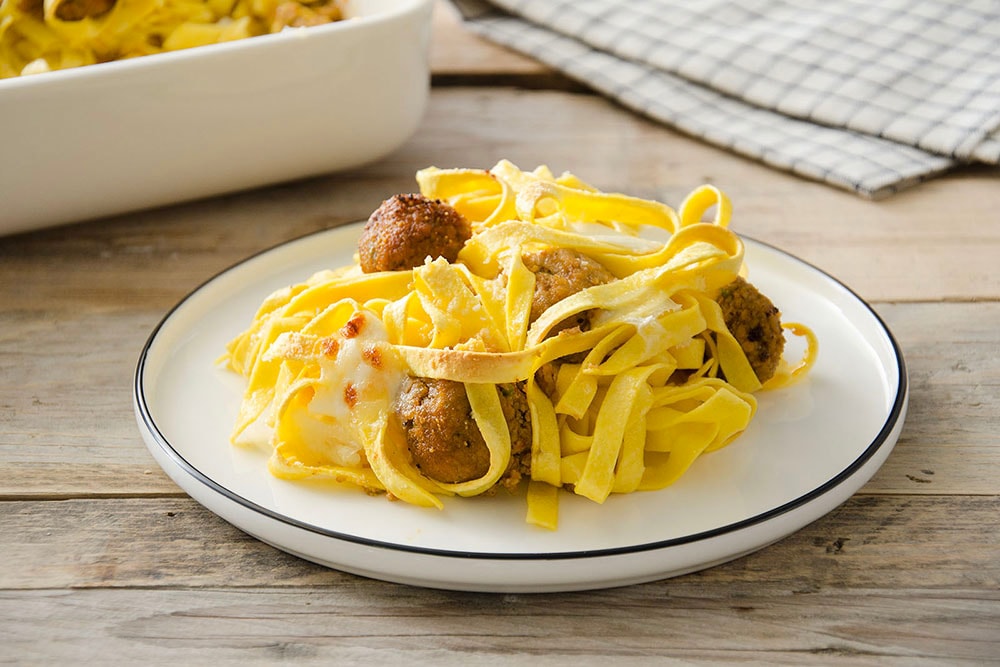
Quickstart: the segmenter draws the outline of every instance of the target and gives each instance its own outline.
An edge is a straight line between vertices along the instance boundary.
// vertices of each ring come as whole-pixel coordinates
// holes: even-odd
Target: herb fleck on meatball
[[[721,289],[717,301],[722,310],[725,322],[730,331],[740,344],[757,377],[762,383],[773,377],[782,356],[785,341],[778,308],[754,286],[740,277]]]
[[[608,283],[614,280],[614,275],[601,264],[578,251],[566,248],[549,248],[540,251],[525,253],[522,257],[525,267],[535,274],[535,287],[529,321],[534,322],[549,308],[566,298],[586,288]],[[589,311],[584,311],[569,318],[555,327],[552,332],[577,326],[582,330],[589,328]]]
[[[460,382],[423,378],[408,378],[396,404],[396,415],[406,434],[406,443],[414,464],[428,477],[444,483],[458,483],[481,478],[488,472],[490,464],[489,451],[473,415],[464,385]],[[530,470],[531,426],[527,398],[521,384],[502,384],[497,387],[504,416],[509,428],[511,441],[511,462],[498,484],[512,490]]]
[[[431,200],[419,194],[398,194],[383,202],[371,215],[364,228],[358,245],[359,263],[365,273],[384,271],[406,270],[422,265],[428,256],[432,258],[442,257],[450,262],[454,262],[465,243],[471,236],[471,227],[468,221],[450,205],[439,200]]]

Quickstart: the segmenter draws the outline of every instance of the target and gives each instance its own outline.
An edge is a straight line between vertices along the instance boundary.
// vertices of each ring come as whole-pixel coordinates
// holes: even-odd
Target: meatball
[[[535,275],[535,287],[529,321],[533,322],[541,316],[544,311],[560,301],[586,288],[608,283],[614,280],[614,275],[598,262],[575,250],[564,248],[551,248],[524,254],[522,260],[527,268]],[[552,333],[576,326],[585,330],[589,325],[589,313],[585,311],[568,318],[553,329]]]
[[[778,308],[754,286],[740,277],[720,289],[717,300],[722,310],[725,322],[730,331],[740,344],[757,377],[762,383],[773,377],[782,356],[785,341]]]
[[[359,263],[365,273],[383,271],[406,270],[422,265],[428,255],[432,258],[442,257],[450,262],[454,262],[465,243],[471,236],[471,227],[468,221],[450,205],[439,200],[432,200],[417,194],[401,194],[384,201],[371,215],[364,228],[358,245]]]
[[[98,17],[109,12],[114,5],[116,0],[67,0],[58,6],[55,12],[57,18],[64,21],[79,21],[89,17]]]
[[[428,477],[444,483],[457,483],[478,479],[486,474],[490,465],[489,451],[473,415],[463,383],[458,382],[424,378],[409,378],[396,404],[396,414],[406,434],[407,448],[415,465]],[[530,469],[531,427],[527,399],[522,385],[502,384],[498,386],[502,409],[510,431],[512,452],[511,461],[498,484],[512,490]]]

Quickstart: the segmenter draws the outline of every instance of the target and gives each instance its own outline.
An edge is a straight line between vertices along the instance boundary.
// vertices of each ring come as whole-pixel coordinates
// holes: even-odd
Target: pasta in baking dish
[[[690,194],[676,211],[662,203],[598,191],[569,173],[557,177],[545,166],[526,173],[505,160],[488,170],[427,168],[416,174],[421,194],[393,196],[374,212],[361,233],[356,264],[322,272],[267,297],[246,331],[231,341],[223,358],[228,367],[248,378],[232,442],[269,448],[269,471],[283,479],[330,479],[417,505],[442,508],[442,496],[473,496],[520,488],[527,479],[527,522],[555,530],[560,493],[571,492],[602,504],[611,494],[662,489],[677,480],[699,456],[728,445],[748,426],[757,408],[754,392],[794,382],[808,371],[817,353],[817,339],[805,325],[780,322],[779,310],[745,278],[743,243],[728,227],[732,205],[719,189],[704,185]],[[785,333],[803,337],[805,353],[795,364],[784,359]]]
[[[178,50],[276,32],[285,28],[318,25],[344,18],[337,0],[0,0],[0,79]]]

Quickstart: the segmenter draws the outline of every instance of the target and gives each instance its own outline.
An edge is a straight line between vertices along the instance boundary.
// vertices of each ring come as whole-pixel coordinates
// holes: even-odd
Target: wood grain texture
[[[699,573],[660,582],[607,591],[543,595],[485,595],[426,590],[367,580],[317,566],[280,552],[241,533],[189,500],[82,501],[11,504],[0,518],[3,552],[23,566],[0,573],[0,625],[8,630],[8,647],[26,657],[59,660],[100,643],[103,652],[129,659],[183,658],[196,648],[200,658],[270,660],[290,652],[289,657],[331,658],[335,649],[431,664],[473,652],[481,659],[510,652],[550,659],[568,658],[673,656],[695,659],[755,659],[792,664],[811,654],[864,659],[981,660],[996,657],[1000,641],[994,630],[1000,619],[1000,567],[995,556],[1000,540],[997,532],[977,530],[1000,510],[996,497],[932,498],[858,497],[805,529],[757,553]]]
[[[467,85],[482,82],[495,86],[498,82],[508,85],[517,85],[535,88],[548,87],[564,88],[577,86],[538,61],[474,35],[463,27],[457,12],[452,5],[444,0],[437,0],[434,8],[432,28],[432,38],[429,58],[434,85]]]
[[[969,169],[931,181],[879,203],[868,202],[857,196],[773,170],[684,137],[591,95],[510,89],[448,88],[435,91],[424,123],[410,142],[384,160],[347,174],[326,176],[154,211],[0,239],[0,284],[12,287],[3,291],[6,309],[90,305],[101,308],[144,305],[162,310],[209,276],[253,252],[318,229],[366,218],[386,196],[415,190],[414,172],[426,166],[490,167],[504,157],[527,169],[543,163],[558,171],[569,170],[602,189],[659,199],[676,206],[699,183],[715,183],[729,194],[735,205],[733,228],[740,233],[780,247],[834,275],[870,301],[1000,299],[1000,275],[995,262],[1000,253],[1000,227],[988,223],[1000,207],[1000,169]],[[155,269],[165,272],[156,279],[128,282],[125,277]]]
[[[332,585],[354,577],[308,563],[249,537],[186,497],[6,502],[0,520],[0,548],[18,567],[0,571],[0,590],[70,588],[308,586]],[[983,591],[986,598],[1000,598],[1000,564],[995,557],[1000,545],[999,532],[977,530],[993,521],[1000,510],[1000,498],[993,496],[871,496],[861,493],[825,517],[776,544],[728,564],[668,581],[670,589],[723,598],[765,592],[776,597],[800,592],[823,593],[851,590],[893,590],[936,591],[944,598]]]
[[[0,497],[16,499],[38,497],[101,497],[131,495],[176,495],[180,491],[156,466],[139,437],[131,406],[132,374],[140,350],[160,312],[133,312],[121,307],[118,311],[101,308],[39,314],[0,312],[0,340],[3,346],[0,367],[6,377],[24,378],[21,382],[0,384],[0,438],[7,446],[0,448]],[[1000,327],[1000,303],[943,303],[876,304],[878,311],[899,340],[908,366],[911,391],[909,414],[896,449],[865,491],[875,493],[956,494],[1000,494],[1000,476],[981,474],[1000,465],[1000,358],[994,338]],[[158,280],[159,269],[152,262],[125,280],[130,284],[171,282],[170,276]],[[942,345],[939,332],[942,322],[948,322],[950,341]],[[58,318],[58,326],[47,324]]]
[[[949,665],[1000,664],[1000,411],[1000,227],[1000,169],[964,168],[878,203],[769,169],[682,136],[571,86],[538,64],[467,35],[439,3],[433,57],[436,87],[422,128],[401,150],[365,168],[116,218],[0,238],[0,556],[0,664],[162,664],[249,663],[462,665],[750,664]],[[386,196],[415,190],[414,171],[427,165],[488,167],[505,157],[528,169],[540,164],[574,172],[600,188],[677,203],[702,181],[722,186],[735,202],[735,230],[784,249],[833,274],[874,305],[903,348],[911,386],[910,409],[899,443],[883,467],[861,492],[830,514],[772,546],[719,567],[665,581],[612,590],[552,595],[488,595],[433,591],[374,581],[313,565],[248,537],[192,501],[155,465],[138,434],[131,406],[132,377],[139,352],[153,327],[178,300],[206,279],[250,254],[304,234],[365,218]]]
[[[758,593],[715,600],[673,591],[667,584],[590,593],[537,596],[479,596],[418,590],[366,581],[298,591],[279,588],[172,590],[67,590],[0,593],[0,621],[8,631],[5,650],[29,663],[112,657],[113,661],[134,664],[241,662],[261,665],[293,660],[296,664],[415,664],[420,665],[557,664],[662,664],[665,657],[679,661],[801,665],[813,661],[860,665],[986,664],[997,657],[995,601],[975,596],[947,599],[911,591],[863,592],[820,595],[810,593],[773,597]]]

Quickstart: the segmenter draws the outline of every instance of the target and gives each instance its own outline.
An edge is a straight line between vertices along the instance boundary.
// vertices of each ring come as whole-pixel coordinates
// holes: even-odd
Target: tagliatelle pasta
[[[336,0],[0,0],[0,79],[177,50],[276,32],[286,27],[310,26],[340,20],[343,14]]]
[[[453,262],[432,258],[411,269],[363,273],[357,265],[321,272],[264,300],[249,328],[228,345],[226,363],[249,380],[232,438],[237,445],[263,447],[271,452],[269,471],[285,479],[330,479],[422,506],[442,508],[441,497],[478,495],[492,491],[512,460],[511,428],[501,400],[502,387],[522,387],[532,428],[526,520],[551,530],[557,527],[559,494],[569,491],[601,504],[613,494],[661,489],[675,482],[702,455],[728,445],[744,431],[757,410],[755,391],[787,385],[806,374],[816,357],[817,339],[804,324],[784,324],[787,331],[804,339],[806,352],[794,366],[781,359],[775,374],[762,385],[740,339],[729,328],[721,305],[725,291],[745,272],[743,243],[728,228],[732,205],[724,194],[710,185],[696,189],[676,210],[657,202],[600,192],[567,173],[556,178],[545,166],[528,173],[503,160],[489,171],[427,168],[416,176],[423,196],[448,202],[471,223],[472,233]],[[414,463],[406,445],[405,426],[393,412],[403,382],[412,377],[462,382],[475,423],[488,449],[489,467],[480,477],[451,484],[429,477]],[[530,314],[537,278],[524,259],[537,248],[568,249],[600,264],[613,278],[564,297],[533,319]],[[582,316],[588,325],[566,328],[563,324]]]

